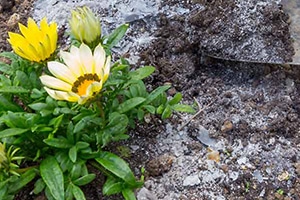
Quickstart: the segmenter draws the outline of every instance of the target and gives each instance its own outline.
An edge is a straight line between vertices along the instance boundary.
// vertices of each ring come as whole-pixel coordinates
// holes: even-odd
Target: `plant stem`
[[[103,125],[105,125],[105,119],[105,115],[102,104],[101,105],[100,101],[96,101],[97,106],[99,109],[101,118],[103,119],[103,123],[104,123]]]
[[[28,167],[24,168],[16,169],[14,171],[20,174],[21,173],[25,172],[33,168],[37,168],[39,166],[37,165]]]

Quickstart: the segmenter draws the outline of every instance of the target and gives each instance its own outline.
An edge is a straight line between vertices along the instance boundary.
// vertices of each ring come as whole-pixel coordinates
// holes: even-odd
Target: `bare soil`
[[[276,3],[256,4],[263,1],[247,0],[244,6],[257,5],[251,16],[245,16],[244,9],[233,0],[223,1],[208,1],[196,0],[192,3],[183,1],[164,1],[165,6],[178,4],[189,9],[196,4],[201,6],[188,15],[177,15],[169,17],[163,13],[154,19],[159,27],[153,34],[156,38],[150,45],[139,52],[139,65],[154,65],[157,69],[155,73],[148,81],[149,88],[171,82],[174,87],[168,92],[171,96],[177,91],[183,93],[185,103],[193,104],[196,100],[203,111],[181,130],[177,129],[192,116],[178,113],[164,123],[155,116],[151,118],[150,123],[138,124],[136,129],[130,131],[131,140],[111,145],[111,149],[127,160],[137,176],[139,176],[141,166],[147,167],[145,188],[137,192],[139,199],[190,200],[213,199],[269,199],[300,200],[300,99],[299,66],[283,65],[274,65],[262,63],[233,62],[207,57],[203,52],[235,59],[269,62],[289,62],[294,52],[289,32],[289,18]],[[19,14],[21,22],[25,24],[33,1],[15,1],[10,5],[6,5],[6,1],[0,1],[2,8],[0,15],[0,51],[11,50],[6,41],[8,31],[15,31],[17,24],[9,25],[8,21],[14,13]],[[121,196],[102,197],[101,186],[104,180],[96,170],[97,179],[83,189],[88,199],[121,199]],[[34,185],[30,185],[18,194],[16,200],[45,199],[43,195],[36,196],[30,193]],[[219,162],[214,162],[209,156],[211,149],[219,154]],[[131,25],[146,29],[147,25],[141,20],[135,20]],[[249,24],[244,20],[253,20]],[[210,134],[205,139],[205,132]]]

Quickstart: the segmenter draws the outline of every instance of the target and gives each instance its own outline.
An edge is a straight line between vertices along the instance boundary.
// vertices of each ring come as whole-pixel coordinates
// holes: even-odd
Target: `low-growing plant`
[[[195,112],[190,106],[181,104],[182,95],[178,93],[172,98],[167,98],[166,91],[172,86],[164,85],[149,92],[143,80],[151,75],[156,69],[151,66],[144,66],[134,70],[130,69],[128,61],[123,58],[111,64],[111,48],[120,41],[128,28],[127,24],[122,25],[114,30],[110,35],[102,36],[100,23],[90,9],[85,7],[74,10],[70,21],[71,29],[71,45],[68,51],[57,51],[57,23],[48,24],[46,18],[41,21],[39,26],[30,17],[27,27],[19,23],[21,34],[15,33],[9,33],[9,40],[14,52],[1,52],[1,56],[7,58],[9,62],[0,62],[0,199],[13,199],[15,194],[30,182],[35,181],[33,193],[37,194],[43,191],[48,199],[62,200],[67,199],[86,199],[80,187],[93,181],[97,175],[88,171],[88,166],[92,166],[100,171],[107,178],[102,189],[104,195],[109,195],[121,193],[126,200],[135,200],[134,189],[143,186],[144,177],[136,178],[126,162],[117,155],[108,151],[106,147],[112,142],[129,139],[128,129],[135,127],[136,120],[143,121],[147,114],[158,114],[164,119],[170,117],[173,111],[188,112]]]

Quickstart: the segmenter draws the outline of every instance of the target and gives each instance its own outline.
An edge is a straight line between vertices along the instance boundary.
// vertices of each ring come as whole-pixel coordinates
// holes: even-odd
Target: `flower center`
[[[94,82],[99,82],[100,80],[97,74],[93,74],[89,73],[91,74],[84,74],[84,75],[79,77],[73,84],[72,89],[73,92],[79,94],[77,95],[82,96],[86,94],[87,89],[91,83],[92,84]]]

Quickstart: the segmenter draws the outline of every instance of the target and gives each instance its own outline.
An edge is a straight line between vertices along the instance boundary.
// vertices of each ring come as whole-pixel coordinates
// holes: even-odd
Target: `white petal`
[[[82,43],[79,49],[80,53],[80,59],[82,64],[84,65],[83,68],[85,68],[85,72],[88,73],[93,73],[95,72],[94,65],[94,58],[92,54],[91,50],[88,46],[83,43]]]
[[[72,45],[70,49],[70,53],[77,56],[78,54],[79,56],[79,48],[73,45]]]
[[[53,98],[59,100],[66,100],[72,102],[76,102],[78,101],[80,97],[74,93],[72,92],[64,92],[50,89],[46,87],[44,87],[48,94]]]
[[[64,91],[71,91],[72,87],[71,85],[61,80],[48,75],[42,75],[40,78],[41,82],[46,86],[50,88],[59,90]]]
[[[68,92],[66,96],[65,95],[65,100],[72,102],[78,102],[80,98],[81,97],[73,92]]]
[[[80,61],[80,59],[76,53],[73,54],[72,51],[72,50],[73,45],[71,48],[71,53],[62,51],[61,50],[60,54],[63,59],[65,63],[74,74],[78,77],[82,76],[84,73],[83,68],[82,70],[82,65]],[[73,51],[74,53],[74,49]]]
[[[65,99],[61,96],[57,95],[56,90],[53,90],[49,88],[45,87],[44,88],[49,95],[54,99],[59,100],[63,100]]]
[[[105,82],[108,78],[110,71],[111,57],[112,56],[108,56],[106,60],[105,67],[104,67],[103,82]]]
[[[48,68],[51,73],[56,77],[68,83],[73,84],[77,79],[77,78],[76,74],[71,71],[70,70],[68,67],[61,63],[53,61],[51,61],[46,64],[48,64]]]
[[[95,73],[96,73],[100,75],[101,75],[101,73],[103,69],[105,63],[106,55],[106,54],[102,46],[100,44],[95,48],[94,52],[95,66]]]

